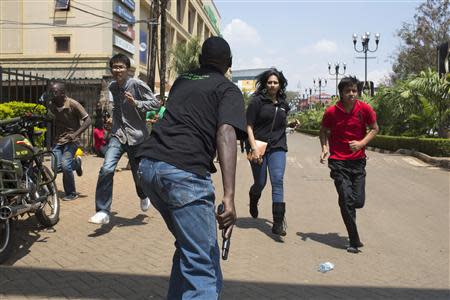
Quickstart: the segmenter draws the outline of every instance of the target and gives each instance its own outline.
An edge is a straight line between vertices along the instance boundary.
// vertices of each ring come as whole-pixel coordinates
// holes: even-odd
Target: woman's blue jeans
[[[161,161],[144,158],[140,161],[138,173],[140,184],[145,194],[150,198],[153,205],[160,213],[169,229],[175,238],[175,249],[167,299],[218,299],[222,286],[222,275],[220,267],[220,253],[217,241],[217,233],[214,202],[216,197],[210,175],[203,177],[183,170]]]
[[[254,180],[254,184],[250,187],[250,193],[256,195],[261,195],[267,181],[267,171],[268,169],[272,188],[272,202],[276,203],[283,202],[284,198],[284,190],[283,186],[284,176],[286,164],[286,151],[280,149],[276,149],[268,152],[263,156],[263,160],[261,164],[250,162],[253,176]]]

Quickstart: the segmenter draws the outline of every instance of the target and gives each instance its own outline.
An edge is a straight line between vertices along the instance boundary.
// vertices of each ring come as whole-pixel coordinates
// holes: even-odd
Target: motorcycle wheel
[[[55,182],[51,182],[44,187],[41,187],[41,193],[47,193],[47,201],[43,205],[43,206],[38,209],[35,214],[39,222],[45,227],[49,227],[53,226],[57,224],[59,220],[60,206],[60,202],[59,198],[57,194],[57,188]],[[47,167],[43,166],[46,176],[50,176],[50,172]]]
[[[14,234],[13,226],[13,222],[10,218],[6,220],[0,220],[0,264],[1,264],[7,260],[10,256],[13,248]]]

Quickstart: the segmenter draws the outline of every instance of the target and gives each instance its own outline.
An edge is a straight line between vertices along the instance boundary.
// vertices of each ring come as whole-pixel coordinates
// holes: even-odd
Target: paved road
[[[247,193],[252,180],[249,167],[243,156],[239,157],[237,179],[237,204],[239,219],[233,235],[229,260],[222,265],[225,279],[223,299],[449,299],[449,172],[426,164],[414,158],[400,155],[369,152],[366,207],[358,212],[358,221],[362,240],[366,245],[358,255],[347,253],[344,248],[347,240],[346,232],[339,213],[336,194],[327,167],[318,163],[319,147],[317,138],[296,133],[289,136],[288,164],[285,179],[285,196],[287,204],[288,235],[281,241],[270,233],[271,223],[270,187],[264,192],[260,206],[260,219],[249,218]],[[34,217],[18,221],[19,241],[16,254],[5,266],[0,267],[0,299],[163,299],[166,292],[173,248],[173,241],[159,215],[153,209],[144,214],[140,210],[129,170],[116,173],[113,207],[114,215],[111,224],[101,227],[86,223],[94,211],[94,192],[98,170],[102,161],[95,157],[86,157],[84,161],[85,175],[76,181],[82,196],[78,201],[62,203],[61,222],[52,230],[38,229]],[[317,271],[318,265],[327,261],[334,263],[336,269],[324,274]],[[221,195],[221,178],[217,173],[214,177],[217,195]]]

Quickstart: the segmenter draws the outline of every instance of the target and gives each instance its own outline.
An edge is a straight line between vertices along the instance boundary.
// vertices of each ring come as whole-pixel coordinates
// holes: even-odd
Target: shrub
[[[431,156],[442,157],[450,157],[450,139],[432,138],[425,138],[403,137],[391,136],[377,135],[369,144],[369,146],[375,147],[388,150],[395,151],[402,149],[414,150]]]
[[[16,101],[13,101],[0,104],[0,120],[8,119],[25,115],[27,113],[33,113],[38,115],[42,115],[46,113],[46,109],[43,105],[31,103],[27,103]],[[35,143],[37,147],[44,147],[45,142],[45,138],[46,128],[35,127],[34,130],[35,132],[39,132],[43,133],[35,138]]]

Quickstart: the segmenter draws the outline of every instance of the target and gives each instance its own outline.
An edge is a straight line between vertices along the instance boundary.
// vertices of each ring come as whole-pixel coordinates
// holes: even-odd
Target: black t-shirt
[[[239,89],[219,72],[211,68],[201,68],[179,76],[172,87],[163,118],[154,124],[150,138],[140,145],[136,157],[146,157],[166,162],[180,169],[202,176],[206,176],[208,172],[216,172],[213,162],[216,150],[216,132],[221,125],[228,124],[234,127],[236,131],[237,139],[246,138],[245,123],[245,111],[243,97]]]
[[[287,125],[287,115],[290,109],[286,101],[281,99],[279,99],[277,104],[274,104],[270,98],[260,94],[253,96],[248,106],[246,114],[247,124],[253,126],[253,131],[255,139],[268,142],[268,150],[273,149],[280,148],[287,151],[286,129]],[[272,124],[273,122],[273,129],[271,133]],[[276,113],[275,122],[274,120],[275,112]]]

